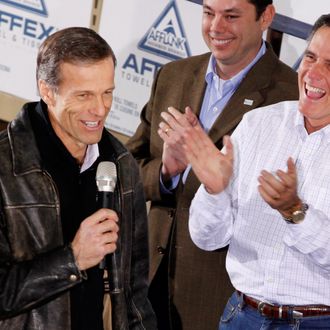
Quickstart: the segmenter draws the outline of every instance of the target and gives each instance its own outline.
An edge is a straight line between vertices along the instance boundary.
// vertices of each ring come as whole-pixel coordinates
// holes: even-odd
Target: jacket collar
[[[198,67],[195,67],[193,70],[192,80],[190,86],[186,89],[194,92],[189,94],[189,102],[184,107],[189,104],[196,115],[199,116],[204,96],[206,87],[205,74],[206,73],[211,53],[206,53],[208,54],[201,55],[201,61]]]
[[[29,116],[28,111],[33,111],[33,109],[38,104],[36,103],[29,103],[24,105],[22,109],[18,114],[16,118],[8,125],[7,129],[11,154],[13,162],[13,171],[14,175],[23,175],[28,173],[41,171],[41,163],[40,154],[38,150],[35,138],[33,132],[31,122]]]

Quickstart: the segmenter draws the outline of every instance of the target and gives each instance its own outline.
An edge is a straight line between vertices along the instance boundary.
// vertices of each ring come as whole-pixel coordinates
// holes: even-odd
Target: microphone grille
[[[105,161],[104,162],[100,162],[97,168],[96,177],[96,182],[98,189],[98,191],[108,191],[112,192],[114,191],[117,180],[117,171],[116,166],[113,162]]]

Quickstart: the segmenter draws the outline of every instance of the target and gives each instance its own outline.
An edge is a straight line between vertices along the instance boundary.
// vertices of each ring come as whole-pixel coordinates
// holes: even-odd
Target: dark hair
[[[88,28],[80,27],[71,27],[57,31],[46,39],[41,45],[38,52],[36,74],[37,81],[40,79],[45,81],[52,88],[57,89],[61,81],[61,76],[60,65],[65,62],[70,63],[93,63],[111,57],[116,66],[116,58],[111,48],[103,38],[94,31]]]
[[[320,28],[324,26],[329,27],[330,27],[330,14],[325,14],[323,15],[322,15],[317,19],[312,28],[309,36],[309,40],[311,40],[314,35]]]
[[[248,0],[248,2],[249,2],[255,6],[256,10],[256,20],[260,20],[259,19],[267,7],[269,5],[273,4],[273,1],[271,0]]]

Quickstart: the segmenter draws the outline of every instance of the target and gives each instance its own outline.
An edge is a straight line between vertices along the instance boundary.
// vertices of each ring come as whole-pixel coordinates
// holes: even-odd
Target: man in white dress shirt
[[[180,113],[174,112],[170,121],[166,123],[167,127],[182,125],[185,135],[185,145],[186,155],[195,173],[202,183],[191,205],[189,227],[191,237],[197,246],[205,250],[216,250],[229,244],[227,259],[227,269],[236,291],[230,299],[221,318],[219,329],[330,329],[330,124],[330,14],[320,17],[315,24],[299,70],[299,101],[286,101],[253,111],[246,115],[232,136],[224,139],[225,150],[219,151],[199,125],[190,126]]]

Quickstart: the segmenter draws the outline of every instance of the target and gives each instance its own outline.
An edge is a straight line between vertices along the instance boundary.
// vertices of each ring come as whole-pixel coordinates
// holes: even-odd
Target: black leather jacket
[[[63,330],[70,329],[70,298],[69,289],[83,281],[83,275],[77,268],[71,248],[63,244],[60,216],[60,205],[56,187],[51,177],[42,170],[41,161],[27,111],[33,111],[36,103],[25,105],[15,120],[8,125],[8,130],[0,133],[0,329],[19,330]],[[120,254],[121,270],[120,275],[121,291],[118,297],[112,297],[113,315],[117,317],[118,329],[156,329],[154,315],[147,298],[148,253],[147,248],[147,222],[143,189],[134,159],[110,133],[109,138],[115,151],[119,182],[120,226]]]

